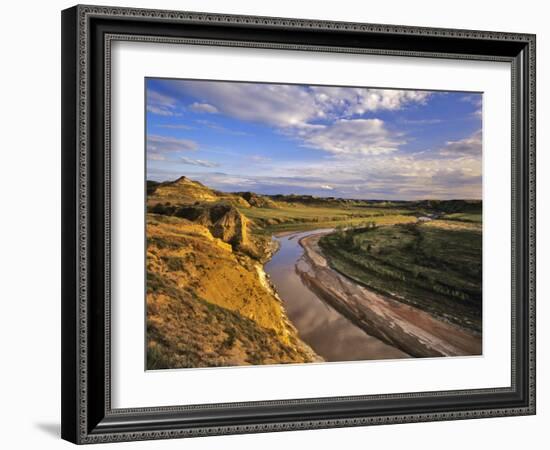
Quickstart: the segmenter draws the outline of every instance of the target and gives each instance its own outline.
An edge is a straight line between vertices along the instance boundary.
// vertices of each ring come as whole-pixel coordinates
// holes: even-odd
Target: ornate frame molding
[[[535,414],[535,51],[535,35],[523,34],[294,19],[90,6],[76,6],[63,13],[64,42],[63,59],[64,93],[63,103],[64,213],[63,220],[68,233],[64,235],[63,268],[63,378],[72,380],[63,388],[63,437],[76,443],[90,443],[323,428]],[[267,402],[112,410],[110,400],[110,90],[111,43],[116,40],[247,47],[462,59],[475,59],[510,62],[512,66],[513,111],[512,130],[513,176],[513,212],[513,273],[517,262],[522,262],[519,273],[513,277],[513,299],[523,305],[513,305],[512,384],[511,388],[352,397],[343,397]],[[218,408],[267,407],[287,407],[350,401],[410,400],[451,396],[472,399],[477,396],[516,393],[520,382],[528,396],[506,406],[402,413],[361,415],[354,417],[285,420],[262,423],[173,426],[161,422],[191,409],[205,411]],[[130,20],[147,27],[148,23],[157,22],[168,26],[243,27],[249,31],[268,30],[273,33],[317,30],[379,37],[398,37],[406,42],[408,38],[453,39],[470,41],[472,49],[482,41],[503,43],[499,48],[511,48],[508,54],[487,54],[464,51],[448,53],[435,49],[404,49],[274,42],[196,37],[155,36],[124,32],[92,31],[92,22],[99,19],[123,23]],[[103,149],[102,180],[92,178],[95,168],[91,165],[94,118],[90,113],[97,94],[91,81],[102,69],[104,73],[102,105],[104,120],[101,131]],[[94,270],[103,271],[103,323],[98,325],[91,317],[93,281],[90,268],[98,263],[90,232],[99,229],[96,221],[102,221],[102,267]],[[90,367],[98,362],[90,358],[90,349],[103,341],[103,407],[93,406],[89,396],[98,390],[90,378]],[[516,330],[525,337],[524,348],[516,347]],[[519,324],[515,306],[525,309],[523,321]],[[95,54],[99,52],[97,41],[103,46],[100,69]],[[96,200],[100,201],[103,217],[97,217]],[[515,300],[517,289],[528,294]],[[522,374],[516,373],[516,363],[521,364]],[[97,182],[104,185],[96,192]]]

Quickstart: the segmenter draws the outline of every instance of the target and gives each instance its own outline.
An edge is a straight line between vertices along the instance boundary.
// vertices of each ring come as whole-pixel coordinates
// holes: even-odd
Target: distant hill
[[[275,201],[274,201],[267,196],[262,195],[251,192],[236,192],[235,195],[239,196],[246,200],[250,206],[254,207],[267,208],[277,208],[278,206]]]
[[[160,203],[168,203],[176,205],[192,204],[199,202],[215,202],[224,201],[237,207],[277,208],[283,204],[300,204],[308,206],[325,206],[330,207],[367,206],[373,208],[393,208],[422,209],[429,212],[450,213],[460,212],[464,213],[481,214],[482,200],[467,200],[463,199],[443,200],[435,200],[431,199],[407,201],[402,200],[354,199],[331,197],[319,197],[311,195],[287,194],[263,195],[248,191],[229,193],[212,189],[195,180],[182,176],[176,180],[163,182],[147,181],[148,206]]]
[[[175,205],[194,204],[198,202],[218,202],[223,201],[237,207],[252,207],[273,208],[277,207],[276,203],[268,197],[251,192],[245,192],[227,193],[212,189],[195,180],[183,176],[175,180],[163,182],[147,181],[147,185],[148,205],[163,204],[169,203]]]
[[[247,202],[241,201],[240,197],[219,192],[205,186],[201,183],[182,176],[176,180],[159,183],[152,182],[148,182],[148,204],[164,203],[177,204],[188,204],[198,202],[215,202],[224,199],[242,206],[248,206]]]
[[[444,213],[458,213],[456,212],[475,214],[481,214],[482,210],[482,200],[461,200],[457,199],[455,200],[426,200],[411,202],[409,203],[411,207],[418,209],[425,209],[429,211]]]
[[[452,213],[459,212],[477,214],[481,214],[482,204],[482,200],[465,200],[461,199],[445,200],[418,200],[406,201],[402,200],[352,199],[347,199],[332,197],[318,197],[310,195],[302,195],[290,194],[286,195],[278,194],[267,196],[272,200],[276,202],[283,202],[291,204],[300,204],[312,206],[363,206],[373,208],[401,208],[419,210],[423,210],[442,213]]]
[[[276,202],[282,202],[290,204],[299,204],[311,206],[351,206],[363,204],[365,205],[370,204],[370,201],[363,200],[347,199],[332,197],[319,197],[308,195],[286,194],[287,195],[279,194],[267,196],[266,197]]]

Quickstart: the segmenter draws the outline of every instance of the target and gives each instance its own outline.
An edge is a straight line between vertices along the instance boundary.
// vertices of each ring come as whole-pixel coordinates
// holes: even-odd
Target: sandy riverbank
[[[303,237],[300,242],[304,250],[304,255],[296,266],[296,270],[305,284],[325,301],[370,335],[377,337],[383,341],[400,349],[413,356],[422,357],[480,355],[482,351],[481,337],[454,325],[442,321],[423,311],[383,295],[371,291],[330,268],[319,247],[318,242],[323,233]]]

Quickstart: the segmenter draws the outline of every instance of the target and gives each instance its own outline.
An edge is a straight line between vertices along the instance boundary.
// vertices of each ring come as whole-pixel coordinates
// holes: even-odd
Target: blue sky
[[[184,175],[221,191],[252,191],[265,194],[303,194],[364,199],[420,199],[481,198],[481,122],[482,94],[474,93],[257,83],[161,79],[146,79],[147,179],[159,181],[172,180]]]

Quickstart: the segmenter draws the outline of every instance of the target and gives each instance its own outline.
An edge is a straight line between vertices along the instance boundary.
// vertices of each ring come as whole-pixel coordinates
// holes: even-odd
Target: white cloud
[[[297,160],[255,165],[244,174],[240,166],[225,168],[236,173],[194,173],[197,179],[212,187],[225,191],[238,191],[247,190],[269,194],[282,193],[311,194],[321,196],[373,199],[414,199],[431,198],[480,199],[482,195],[482,174],[481,153],[468,152],[480,138],[480,132],[466,138],[448,143],[443,147],[448,151],[453,148],[455,153],[442,156],[441,149],[408,153],[399,151],[365,155],[357,153],[342,153],[334,157],[312,160]],[[384,138],[384,128],[382,123],[369,125],[371,134],[376,132]],[[344,136],[347,132],[341,131]],[[164,175],[161,179],[167,179]]]
[[[220,111],[214,106],[210,104],[206,103],[201,103],[195,102],[188,107],[195,112],[205,113],[216,114]]]
[[[163,155],[158,153],[148,152],[147,155],[147,159],[153,161],[165,161],[166,159],[167,158]]]
[[[190,151],[198,149],[198,144],[194,141],[191,140],[151,134],[147,136],[147,153],[149,160],[160,157],[152,155],[163,155],[164,153],[171,152]]]
[[[219,164],[214,162],[204,160],[188,158],[189,157],[180,157],[180,160],[183,164],[197,166],[209,168],[219,167]]]
[[[336,87],[227,82],[180,81],[170,81],[170,87],[186,95],[201,99],[201,103],[193,103],[190,108],[195,111],[204,112],[218,112],[240,120],[265,124],[274,128],[287,136],[301,141],[303,145],[332,153],[344,153],[377,154],[395,151],[405,140],[387,131],[380,120],[361,118],[364,113],[386,110],[398,110],[410,104],[425,104],[432,93],[423,91]]]
[[[162,128],[175,129],[190,130],[194,129],[193,127],[183,124],[159,124],[161,125],[157,125]]]
[[[308,147],[321,149],[334,154],[349,154],[376,155],[394,152],[404,141],[395,134],[388,131],[385,126],[383,121],[379,119],[340,119],[329,125],[317,128],[298,130],[298,136],[304,141],[304,145]]]
[[[204,180],[205,184],[211,187],[214,187],[218,189],[229,191],[234,190],[234,186],[239,188],[235,190],[246,190],[253,187],[257,184],[256,180],[250,177],[238,175],[215,172],[209,172],[211,173],[200,174],[200,180]]]
[[[412,153],[396,152],[367,156],[352,154],[347,154],[342,157],[331,159],[329,163],[322,161],[314,163],[308,162],[295,162],[287,165],[274,167],[257,174],[259,183],[276,185],[282,190],[289,186],[311,192],[317,189],[317,195],[324,195],[322,185],[332,186],[331,196],[358,198],[384,198],[403,199],[426,198],[481,198],[482,193],[481,184],[482,167],[481,162],[481,155],[457,155],[443,158],[436,152],[420,152]]]
[[[248,136],[251,134],[238,130],[233,130],[222,126],[210,121],[206,120],[196,120],[195,122],[220,133],[228,134],[238,136]]]
[[[177,101],[171,97],[149,89],[147,92],[147,111],[157,115],[168,116],[174,116],[179,114],[176,111]]]
[[[475,106],[476,110],[471,114],[475,117],[480,118],[482,117],[482,105],[483,99],[482,94],[469,94],[461,98],[461,101],[469,103]]]
[[[195,178],[207,185],[225,191],[235,191],[250,190],[260,193],[274,194],[279,193],[311,194],[321,196],[372,199],[382,199],[463,198],[481,199],[481,182],[480,161],[472,158],[451,160],[436,159],[417,161],[411,156],[378,155],[369,158],[362,163],[358,159],[338,160],[333,164],[311,163],[295,164],[293,169],[272,168],[264,173],[243,175],[220,173],[194,173]]]
[[[383,120],[373,117],[373,112],[392,111],[426,103],[432,93],[416,91],[239,83],[182,81],[169,83],[171,89],[181,91],[201,102],[193,105],[208,105],[221,114],[245,121],[258,123],[272,127],[275,131],[305,147],[325,152],[316,162],[296,160],[261,164],[267,161],[260,155],[250,155],[252,170],[224,164],[225,170],[237,173],[195,173],[198,179],[215,188],[228,191],[237,190],[250,190],[267,193],[306,193],[356,198],[388,198],[401,199],[424,198],[481,198],[481,130],[462,139],[445,142],[440,148],[418,150],[408,154],[401,148],[406,142],[406,137],[390,128]],[[150,142],[155,148],[191,150],[199,147],[193,141],[179,142]],[[203,167],[215,167],[212,162],[184,157],[180,162]],[[202,120],[195,123],[218,131],[226,131],[215,123]],[[437,124],[439,119],[417,119],[416,124]]]
[[[191,95],[202,99],[208,104],[215,107],[217,111],[235,118],[248,121],[259,122],[278,127],[284,127],[304,123],[317,116],[318,109],[311,94],[307,92],[305,88],[291,85],[279,85],[252,83],[220,82],[181,81],[173,84],[178,88],[184,91],[187,95]]]
[[[432,125],[441,123],[444,121],[441,119],[404,119],[399,121],[399,123],[401,123],[411,125]]]
[[[454,141],[447,141],[444,147],[440,150],[439,154],[446,156],[474,155],[481,155],[482,149],[482,133],[480,129],[478,131],[467,137],[460,140]]]
[[[431,94],[426,91],[402,90],[362,88],[334,87],[315,86],[311,88],[320,104],[327,106],[330,109],[342,110],[345,116],[357,115],[361,115],[367,112],[383,110],[398,110],[411,103],[425,104]]]
[[[155,114],[165,116],[173,116],[174,114],[173,112],[167,109],[160,107],[159,107],[152,105],[148,105],[147,107],[147,111],[152,113]]]
[[[252,155],[248,158],[251,160],[256,163],[263,163],[271,161],[271,158],[267,157],[268,156],[256,155]]]
[[[460,101],[470,103],[478,107],[482,105],[482,94],[480,93],[473,93],[471,94],[467,94],[460,98]]]
[[[202,105],[207,105],[227,115],[243,120],[259,122],[278,127],[290,127],[308,125],[317,120],[360,115],[366,112],[385,110],[398,110],[409,104],[415,103],[424,104],[432,93],[423,91],[317,86],[308,86],[252,83],[194,81],[182,80],[169,82],[171,87],[200,99],[205,103],[194,103],[196,108],[202,109]]]

